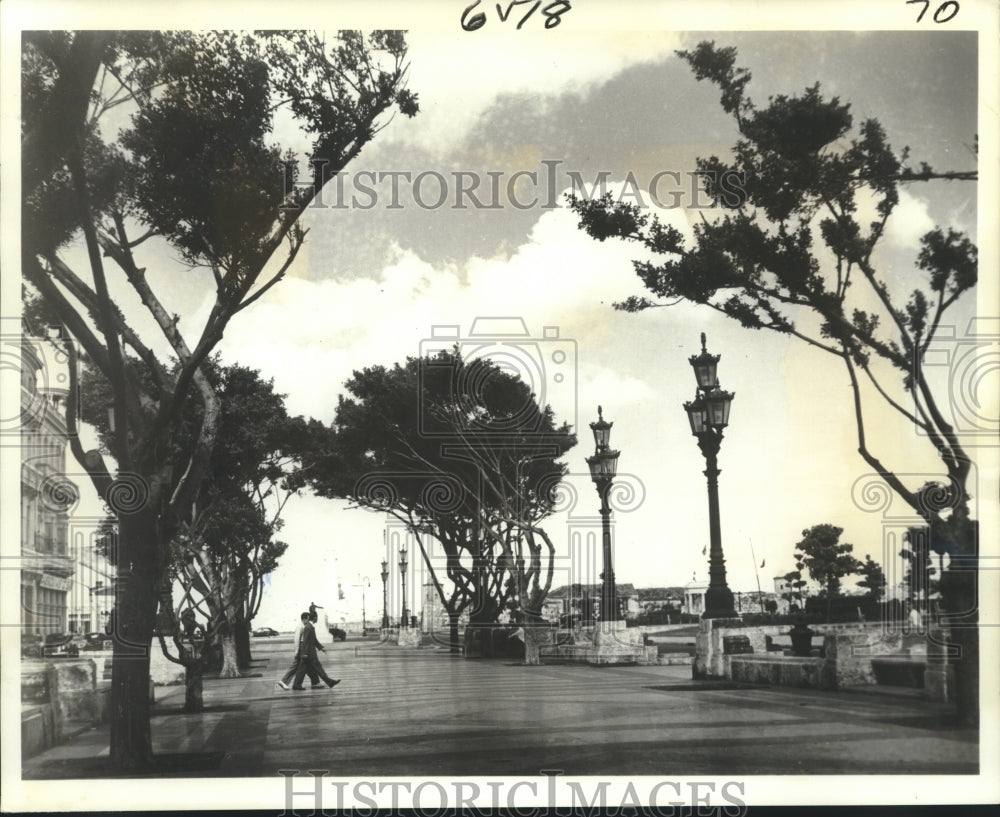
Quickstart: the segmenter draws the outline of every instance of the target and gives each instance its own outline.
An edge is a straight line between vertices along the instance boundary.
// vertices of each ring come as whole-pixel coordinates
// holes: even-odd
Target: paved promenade
[[[343,682],[333,690],[284,691],[274,687],[292,652],[291,637],[254,641],[255,677],[205,681],[205,713],[183,714],[183,687],[158,687],[152,727],[155,752],[162,758],[154,775],[188,777],[274,776],[281,769],[328,769],[340,777],[502,775],[537,775],[543,770],[560,770],[568,775],[619,775],[974,774],[978,772],[978,732],[954,727],[948,707],[928,703],[915,695],[763,688],[691,682],[689,666],[617,667],[563,666],[529,667],[503,660],[466,660],[432,649],[373,648],[358,641],[329,645],[322,658],[329,674]],[[23,763],[24,779],[113,777],[107,761],[107,726],[86,732]]]

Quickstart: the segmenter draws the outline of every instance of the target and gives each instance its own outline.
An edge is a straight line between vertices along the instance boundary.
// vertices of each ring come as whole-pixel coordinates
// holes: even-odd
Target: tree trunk
[[[448,611],[449,623],[449,632],[450,654],[461,654],[461,641],[459,637],[459,614]]]
[[[157,534],[154,515],[149,510],[120,515],[118,545],[118,576],[116,584],[115,625],[113,634],[113,660],[110,696],[110,756],[113,764],[120,770],[134,770],[148,767],[152,761],[152,747],[150,727],[151,702],[149,693],[150,677],[150,655],[156,610],[158,605]]]
[[[943,573],[940,586],[945,609],[950,615],[947,624],[950,633],[948,640],[950,644],[957,646],[957,652],[948,659],[954,669],[955,686],[954,699],[959,722],[967,726],[979,726],[979,648],[977,582],[975,567],[955,565],[958,559],[953,559],[951,566]]]
[[[250,623],[240,613],[236,618],[234,633],[237,665],[240,670],[248,670],[252,659],[250,633]]]
[[[222,667],[219,674],[221,678],[233,678],[240,677],[241,674],[238,667],[234,633],[230,632],[221,636],[222,652]]]
[[[203,658],[193,658],[185,663],[185,699],[184,712],[189,713],[200,713],[204,710],[203,693],[203,684],[204,662]]]

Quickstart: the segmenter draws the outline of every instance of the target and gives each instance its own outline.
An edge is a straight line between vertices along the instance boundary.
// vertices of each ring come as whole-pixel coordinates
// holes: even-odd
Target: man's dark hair
[[[301,620],[306,621],[310,619],[310,615],[309,612],[304,612],[300,615]]]

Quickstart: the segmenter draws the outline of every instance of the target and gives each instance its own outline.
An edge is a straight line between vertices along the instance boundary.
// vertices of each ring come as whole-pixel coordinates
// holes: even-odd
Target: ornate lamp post
[[[695,373],[697,388],[695,400],[684,404],[692,431],[706,460],[705,475],[707,479],[709,506],[710,542],[709,586],[706,593],[704,618],[735,617],[733,593],[728,587],[721,538],[718,492],[718,476],[717,457],[723,437],[723,429],[727,426],[733,394],[720,389],[716,374],[717,364],[721,356],[709,354],[706,349],[706,335],[701,333],[702,353],[689,359]]]
[[[401,615],[401,628],[406,628],[408,621],[406,603],[406,581],[407,553],[405,543],[400,547],[400,560],[399,565],[401,573],[402,602]]]
[[[611,550],[609,491],[616,473],[619,451],[614,451],[609,448],[610,430],[613,424],[603,420],[601,405],[598,408],[599,420],[590,424],[594,436],[596,448],[595,454],[586,460],[601,500],[602,534],[602,553],[603,561],[601,607],[600,616],[602,621],[613,621],[619,618]]]
[[[387,610],[387,582],[389,574],[388,567],[388,562],[384,559],[381,563],[381,576],[383,584],[383,604],[382,629],[388,629],[389,625],[389,622]]]

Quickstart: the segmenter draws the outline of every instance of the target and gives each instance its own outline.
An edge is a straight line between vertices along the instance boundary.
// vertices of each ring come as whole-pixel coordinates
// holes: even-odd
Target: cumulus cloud
[[[516,33],[516,42],[508,36],[514,32],[497,28],[491,33],[489,25],[472,35],[457,29],[413,30],[408,33],[410,64],[409,86],[419,93],[422,115],[415,120],[395,120],[386,135],[402,142],[436,150],[460,143],[479,117],[493,105],[502,94],[530,93],[538,97],[540,106],[550,96],[580,91],[596,82],[604,82],[628,66],[670,55],[681,43],[679,34],[668,32],[575,31],[573,38],[554,36],[548,31],[531,31],[528,26]],[[482,10],[492,14],[492,8],[485,3]]]

